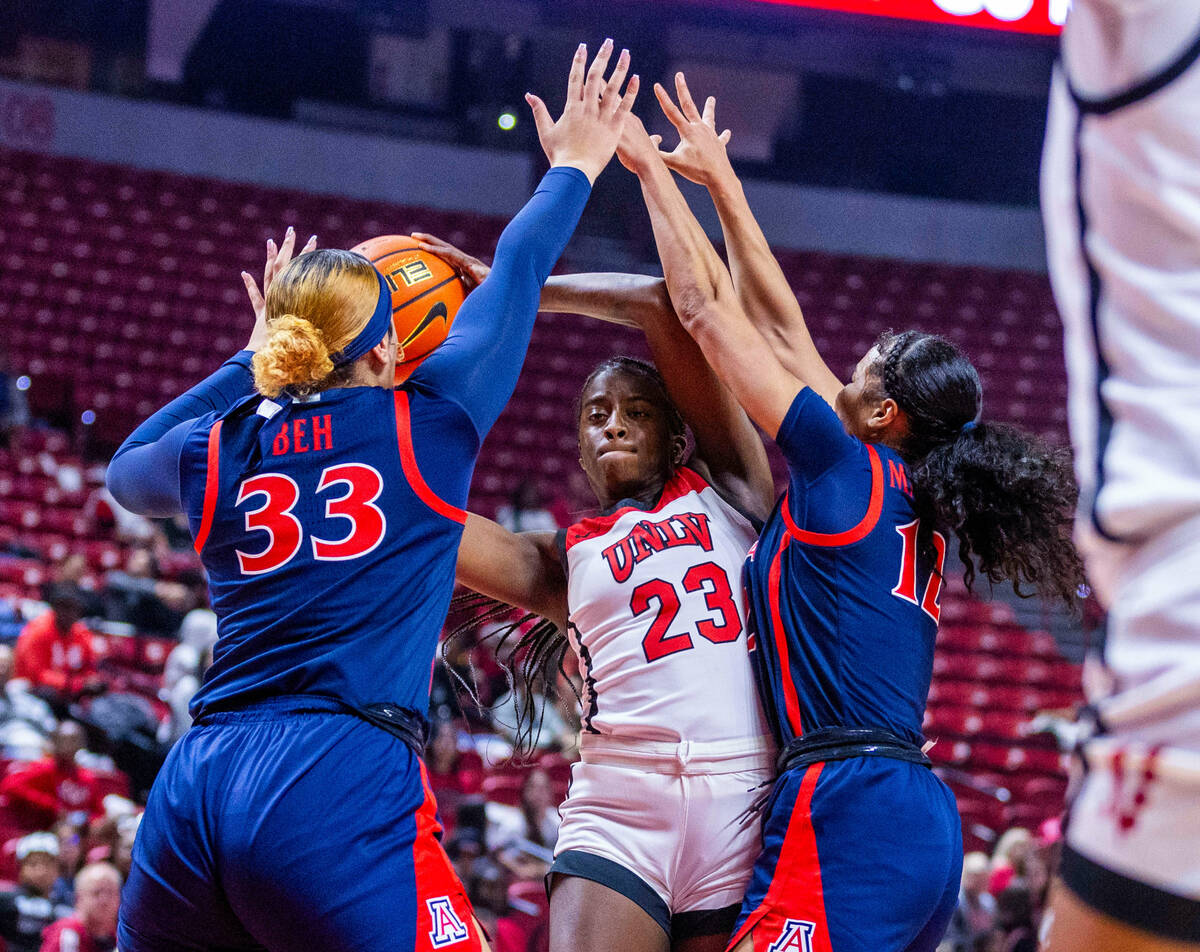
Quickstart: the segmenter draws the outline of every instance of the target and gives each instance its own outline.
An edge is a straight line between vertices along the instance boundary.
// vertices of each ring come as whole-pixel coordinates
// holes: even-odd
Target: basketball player
[[[1042,198],[1052,283],[1064,324],[1069,390],[1069,421],[1081,494],[1076,531],[1094,591],[1108,612],[1107,643],[1084,667],[1094,735],[1080,750],[1081,785],[1070,806],[1060,884],[1053,893],[1049,948],[1055,951],[1200,949],[1200,546],[1200,62],[1200,5],[1192,0],[1075,0],[1063,37],[1062,60],[1054,76],[1042,176]]]
[[[754,661],[764,708],[781,748],[779,772],[763,821],[763,844],[731,946],[747,952],[898,952],[936,949],[956,903],[962,858],[961,827],[952,793],[932,772],[922,748],[921,724],[931,672],[947,533],[956,533],[970,586],[977,570],[992,580],[1011,579],[1070,600],[1081,572],[1069,540],[1073,484],[1066,460],[1010,426],[978,422],[982,396],[976,370],[948,341],[913,331],[884,335],[859,362],[848,385],[841,384],[816,352],[797,304],[763,308],[762,288],[783,303],[784,278],[768,252],[740,261],[738,283],[733,282],[684,200],[658,150],[632,116],[619,154],[639,175],[674,307],[721,379],[784,453],[792,476],[746,564],[745,577],[753,624]],[[702,118],[680,77],[678,108],[661,88],[656,89],[665,112],[682,136],[722,146],[710,114]],[[764,338],[748,313],[772,336]]]
[[[366,259],[346,251],[314,251],[289,261],[292,233],[265,276],[267,285],[250,345],[204,382],[151,417],[125,443],[109,468],[109,488],[122,505],[145,514],[187,513],[208,577],[220,634],[205,682],[192,703],[195,725],[173,749],[153,787],[123,897],[118,944],[125,951],[180,949],[352,950],[485,948],[461,885],[437,840],[435,808],[420,759],[433,653],[449,599],[469,480],[478,447],[511,393],[530,335],[539,289],[575,226],[595,178],[608,162],[637,89],[636,76],[621,94],[629,62],[624,52],[606,83],[611,42],[607,40],[585,75],[586,51],[581,45],[572,65],[565,111],[555,123],[539,98],[528,97],[551,168],[531,200],[501,235],[492,275],[460,312],[448,337],[400,390],[392,391],[397,354],[389,288]]]
[[[459,554],[458,579],[473,589],[555,621],[577,654],[584,683],[580,763],[574,769],[551,868],[550,920],[551,949],[720,952],[731,934],[757,848],[758,826],[744,817],[773,771],[774,750],[757,698],[743,637],[745,610],[740,566],[772,501],[773,485],[761,438],[676,319],[661,280],[632,275],[569,275],[550,278],[542,294],[542,310],[580,313],[642,327],[662,376],[649,365],[629,358],[606,359],[585,380],[578,407],[580,462],[603,512],[559,532],[513,533],[486,519],[469,515]],[[487,268],[445,243],[422,235],[425,247],[479,278]],[[696,451],[686,455],[685,420],[692,428]]]

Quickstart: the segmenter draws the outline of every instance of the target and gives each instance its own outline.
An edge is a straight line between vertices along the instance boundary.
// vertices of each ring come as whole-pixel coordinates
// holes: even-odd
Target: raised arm
[[[514,533],[484,517],[469,513],[464,529],[458,555],[457,580],[466,587],[510,605],[535,613],[553,622],[565,632],[567,616],[566,576],[558,552],[554,532]]]
[[[683,197],[654,145],[636,118],[630,118],[627,145],[623,142],[622,161],[639,177],[672,303],[685,330],[693,337],[715,372],[750,416],[766,432],[774,438],[799,389],[808,382],[785,368],[742,310],[729,275]]]
[[[697,458],[719,491],[746,513],[762,519],[770,509],[775,491],[765,451],[744,410],[717,378],[693,339],[682,328],[671,304],[664,279],[644,275],[613,273],[587,273],[552,276],[543,287],[539,310],[579,314],[643,330],[656,365],[664,377],[670,397],[694,433]],[[414,235],[424,249],[437,254],[457,269],[469,285],[483,282],[489,273],[487,265],[443,240],[423,233]]]
[[[715,98],[707,98],[702,115],[690,95],[683,73],[675,74],[679,107],[659,84],[654,89],[663,110],[681,137],[676,150],[663,156],[668,167],[709,190],[721,222],[733,284],[743,311],[770,344],[780,362],[832,405],[842,385],[819,354],[809,332],[801,308],[757,222],[726,153],[729,131],[717,134],[715,124]]]
[[[414,386],[426,386],[462,406],[481,440],[501,413],[515,385],[531,335],[541,287],[570,237],[590,193],[590,185],[614,153],[623,122],[635,99],[639,79],[631,77],[623,95],[621,91],[629,65],[628,52],[623,50],[609,80],[604,78],[613,44],[607,39],[584,77],[587,49],[581,44],[572,63],[565,109],[557,122],[552,120],[542,100],[528,95],[540,141],[552,166],[534,195],[501,235],[490,274],[463,304],[446,339],[410,378]]]
[[[290,226],[282,243],[278,247],[273,239],[268,240],[262,292],[247,271],[242,273],[255,315],[255,323],[246,347],[228,360],[215,372],[157,411],[134,430],[114,455],[106,475],[107,487],[119,504],[132,511],[149,516],[167,516],[180,512],[178,458],[188,429],[185,425],[207,414],[223,411],[254,391],[250,359],[265,341],[266,329],[264,296],[272,281],[292,259],[296,235]],[[300,253],[306,253],[316,248],[316,236],[312,236]]]
[[[640,327],[644,314],[670,307],[663,279],[647,275],[599,272],[549,276],[543,285],[538,308],[539,312],[574,313],[629,327]],[[469,292],[474,291],[490,275],[490,266],[439,237],[424,232],[415,232],[411,235],[423,250],[436,254],[455,269]]]

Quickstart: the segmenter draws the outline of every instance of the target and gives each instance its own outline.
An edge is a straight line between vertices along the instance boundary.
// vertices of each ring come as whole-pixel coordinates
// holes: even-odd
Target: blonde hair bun
[[[256,389],[266,397],[276,397],[286,386],[301,393],[326,378],[335,369],[324,336],[308,319],[292,314],[284,314],[268,320],[268,337],[265,346],[254,355],[252,363]]]

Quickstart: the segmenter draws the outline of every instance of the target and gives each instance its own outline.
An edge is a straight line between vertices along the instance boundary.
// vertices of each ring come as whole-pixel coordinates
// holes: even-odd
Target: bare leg
[[[668,936],[655,920],[637,904],[622,894],[594,881],[575,876],[557,875],[552,887],[550,902],[550,952],[669,952]]]
[[[1043,952],[1099,952],[1105,950],[1124,952],[1200,952],[1200,945],[1164,939],[1126,925],[1096,910],[1084,903],[1062,882],[1055,882],[1052,893],[1049,913],[1053,917]]]
[[[723,952],[730,938],[726,932],[720,934],[691,936],[673,943],[670,952]]]
[[[475,927],[478,933],[480,946],[480,952],[492,952],[490,944],[486,934],[477,917],[474,920]]]
[[[732,952],[754,952],[753,939],[753,930],[750,930],[738,944]]]

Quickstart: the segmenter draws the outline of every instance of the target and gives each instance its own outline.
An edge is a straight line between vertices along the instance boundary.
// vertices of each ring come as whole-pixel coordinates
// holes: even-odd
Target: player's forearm
[[[591,190],[586,175],[574,168],[551,168],[528,203],[506,228],[497,246],[494,262],[488,277],[467,298],[456,317],[450,334],[430,361],[436,371],[436,384],[468,413],[481,441],[505,406],[515,386],[527,350],[543,284],[571,236]]]
[[[806,380],[829,402],[833,399],[841,385],[818,352],[809,331],[800,306],[751,209],[740,182],[731,169],[708,188],[721,222],[733,284],[743,310],[751,322],[764,337],[781,363],[798,378]]]
[[[716,374],[755,422],[774,435],[801,383],[784,368],[742,310],[734,292],[731,279],[665,166],[659,162],[648,165],[639,175],[673,305],[683,327],[698,344]]]
[[[729,285],[728,274],[664,164],[657,159],[639,173],[639,179],[673,307],[681,320],[715,300],[724,285]]]
[[[578,314],[630,327],[644,327],[651,321],[662,320],[673,316],[664,280],[648,275],[616,273],[581,273],[550,276],[544,285],[539,306],[540,311]]]
[[[591,188],[586,175],[575,167],[561,166],[549,169],[534,194],[504,230],[497,244],[492,267],[488,280],[493,281],[500,275],[507,274],[516,278],[531,279],[538,288],[544,283],[572,235],[588,199]]]
[[[215,372],[157,411],[134,430],[117,451],[114,460],[133,448],[155,442],[181,422],[197,418],[213,411],[223,411],[237,401],[253,392],[253,378],[251,370],[252,353],[243,351],[230,358]]]

